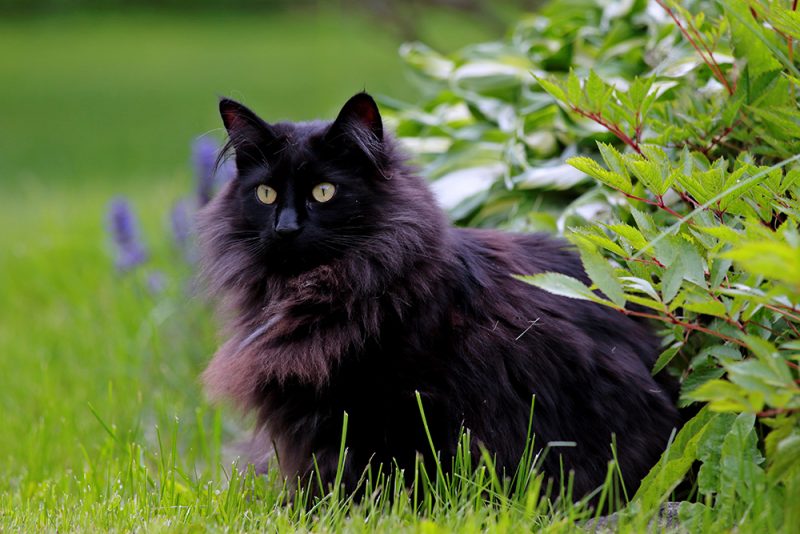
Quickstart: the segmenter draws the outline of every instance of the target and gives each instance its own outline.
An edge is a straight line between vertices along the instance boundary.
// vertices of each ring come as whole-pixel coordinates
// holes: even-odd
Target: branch
[[[756,414],[759,417],[771,417],[776,415],[785,414],[790,414],[800,412],[800,408],[775,408],[761,411]]]
[[[714,147],[721,142],[721,140],[731,133],[742,121],[740,118],[731,125],[727,127],[721,132],[717,135],[712,138],[710,144],[706,147],[702,147],[699,149],[703,154],[707,156]]]
[[[738,345],[747,349],[747,345],[742,341],[712,330],[694,323],[688,323],[679,319],[673,315],[669,314],[665,316],[625,309],[619,310],[626,315],[652,319],[680,326],[686,329],[701,332],[724,340]]]
[[[729,95],[734,95],[734,90],[730,85],[721,70],[712,53],[705,44],[698,32],[690,22],[689,24],[691,29],[696,35],[698,40],[703,46],[708,54],[708,58],[689,32],[683,25],[672,9],[665,4],[664,0],[655,0],[670,16],[675,22],[681,32],[695,49],[710,69],[715,78],[725,87]]]
[[[611,123],[601,115],[595,112],[589,112],[570,104],[570,108],[575,112],[582,116],[593,120],[607,129],[641,156],[643,154],[637,142],[620,129],[618,125]]]
[[[669,213],[679,219],[683,216],[668,206],[663,202],[663,197],[658,196],[658,201],[653,201],[615,188],[615,190],[623,194],[627,198],[645,203],[652,206],[657,207]],[[690,220],[685,221],[691,225],[695,223]]]
[[[791,311],[787,311],[787,307],[783,306],[780,307],[769,304],[764,304],[765,307],[771,310],[781,314],[785,317],[787,317],[792,320],[796,322],[800,323],[800,316],[790,313],[793,311],[797,313],[797,311],[793,308],[790,309]]]

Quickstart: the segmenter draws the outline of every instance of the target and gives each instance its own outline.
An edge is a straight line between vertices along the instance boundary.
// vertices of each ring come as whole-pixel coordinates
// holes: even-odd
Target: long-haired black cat
[[[602,305],[555,296],[511,277],[554,270],[588,282],[578,257],[565,242],[543,235],[528,235],[450,227],[423,179],[408,169],[391,138],[385,133],[378,108],[370,96],[360,92],[346,103],[334,122],[266,123],[241,104],[223,98],[219,106],[239,173],[202,212],[200,222],[207,281],[221,298],[229,315],[228,337],[203,375],[212,396],[233,399],[242,409],[258,413],[252,461],[262,470],[274,449],[283,474],[292,479],[309,476],[317,464],[323,482],[332,482],[336,473],[344,412],[349,414],[343,484],[353,490],[367,465],[396,465],[411,473],[417,454],[432,460],[415,393],[420,394],[433,441],[448,466],[462,428],[470,429],[473,442],[494,454],[499,467],[512,474],[525,446],[531,401],[535,394],[533,429],[538,447],[553,441],[575,441],[577,446],[551,452],[542,463],[545,472],[556,479],[563,470],[574,472],[574,496],[586,494],[603,483],[615,434],[620,467],[628,492],[633,491],[661,453],[679,419],[666,385],[650,377],[658,343],[646,326]]]

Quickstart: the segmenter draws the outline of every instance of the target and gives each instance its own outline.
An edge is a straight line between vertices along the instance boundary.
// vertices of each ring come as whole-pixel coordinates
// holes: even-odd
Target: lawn
[[[0,20],[0,102],[0,227],[0,406],[3,428],[0,437],[0,531],[173,529],[186,530],[283,526],[290,530],[347,521],[357,531],[366,516],[321,518],[281,508],[270,514],[275,493],[265,480],[229,481],[234,454],[225,447],[244,435],[247,423],[206,403],[197,377],[216,346],[216,327],[208,306],[187,283],[191,272],[171,243],[167,215],[174,201],[191,190],[190,143],[201,133],[221,137],[215,103],[219,94],[240,99],[270,119],[306,119],[333,114],[346,97],[362,89],[399,98],[414,98],[397,53],[398,39],[369,19],[326,10],[249,15],[225,14],[86,14]],[[151,258],[146,269],[124,276],[116,274],[105,226],[107,204],[114,195],[128,196],[137,212]],[[435,14],[428,24],[432,43],[449,48],[492,35],[488,29],[452,15]],[[167,288],[156,296],[148,291],[147,277],[156,270],[164,274]],[[405,511],[375,521],[416,528]],[[260,487],[253,497],[241,484]]]

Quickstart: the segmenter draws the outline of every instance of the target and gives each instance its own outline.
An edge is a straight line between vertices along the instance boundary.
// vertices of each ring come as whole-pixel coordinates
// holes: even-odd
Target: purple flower
[[[195,236],[194,219],[196,208],[194,201],[188,198],[177,200],[170,213],[170,224],[174,240],[179,249],[182,251],[187,261],[194,263],[197,261],[198,253],[194,238]]]
[[[200,207],[208,203],[213,196],[217,188],[230,178],[231,166],[226,162],[217,167],[220,146],[216,141],[208,137],[200,137],[192,144],[192,158],[195,169],[197,181],[198,203]]]
[[[119,271],[128,271],[145,262],[147,258],[147,253],[143,244],[140,240],[136,219],[128,201],[120,196],[110,201],[108,212],[109,233],[116,248],[116,254],[115,265]]]
[[[148,291],[153,295],[157,295],[161,293],[165,290],[167,284],[167,280],[165,275],[160,271],[155,270],[148,273],[146,281]]]
[[[170,224],[175,241],[180,248],[185,250],[188,247],[189,241],[193,233],[192,215],[193,209],[190,199],[181,199],[175,203],[170,214]]]
[[[232,159],[224,159],[221,163],[217,172],[215,181],[217,188],[221,187],[226,183],[231,180],[236,176],[236,172],[235,161]]]

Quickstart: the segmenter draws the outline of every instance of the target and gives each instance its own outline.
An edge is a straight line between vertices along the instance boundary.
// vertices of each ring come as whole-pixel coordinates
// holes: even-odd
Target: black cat
[[[344,485],[352,490],[367,464],[397,465],[412,472],[416,454],[432,460],[415,393],[420,393],[433,441],[448,466],[462,428],[495,455],[499,466],[513,473],[525,445],[531,399],[535,394],[534,429],[537,445],[568,440],[578,444],[547,455],[542,468],[556,478],[562,467],[574,472],[574,494],[580,497],[603,483],[615,433],[621,470],[628,492],[633,491],[661,453],[679,419],[666,385],[649,374],[657,353],[657,341],[645,325],[602,305],[555,296],[511,277],[554,270],[588,282],[578,257],[565,242],[543,235],[527,235],[450,227],[423,179],[411,172],[383,127],[378,108],[370,96],[362,92],[349,99],[334,122],[267,124],[239,103],[222,99],[220,109],[239,173],[200,214],[206,278],[229,313],[228,340],[215,355],[204,375],[211,394],[231,399],[258,416],[254,462],[262,470],[273,447],[286,477],[309,476],[315,456],[323,482],[332,482],[336,470],[344,411],[349,414]]]

